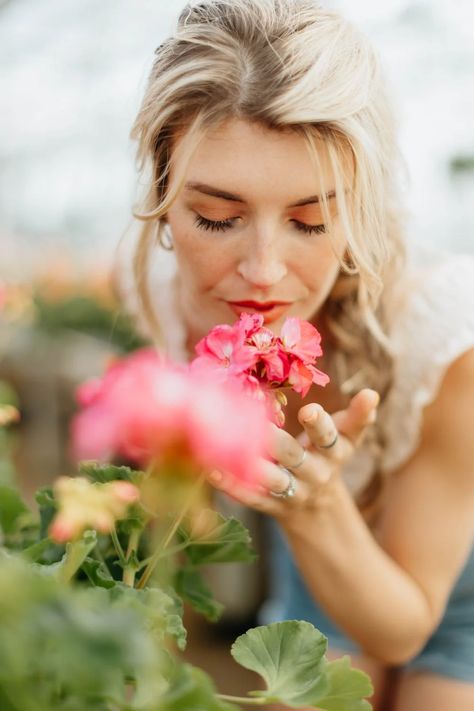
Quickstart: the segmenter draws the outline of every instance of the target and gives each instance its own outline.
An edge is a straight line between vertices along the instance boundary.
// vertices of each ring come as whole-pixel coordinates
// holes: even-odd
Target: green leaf
[[[36,501],[39,507],[40,521],[40,539],[48,537],[48,530],[57,510],[57,506],[52,488],[52,487],[47,486],[39,489],[36,493]]]
[[[324,697],[318,701],[318,707],[330,711],[370,711],[372,705],[363,698],[369,696],[373,693],[373,687],[368,676],[360,670],[351,668],[349,655],[325,665],[324,673],[329,685]]]
[[[0,485],[0,527],[5,534],[10,534],[17,530],[20,523],[19,519],[25,514],[30,512],[22,500],[20,494],[15,488],[5,485]]]
[[[138,589],[130,587],[118,582],[109,592],[112,601],[120,600],[126,606],[136,610],[145,621],[146,627],[158,640],[162,641],[167,634],[174,638],[179,649],[183,650],[186,645],[186,630],[183,625],[182,618],[183,610],[181,601],[176,597],[159,588],[152,588]]]
[[[129,481],[135,484],[140,483],[144,475],[142,471],[132,469],[126,466],[117,466],[110,464],[104,464],[94,461],[84,461],[79,464],[79,474],[83,476],[87,476],[91,481],[101,483],[106,483],[117,480]]]
[[[329,711],[370,711],[371,705],[362,698],[369,695],[373,692],[369,678],[362,672],[351,668],[348,657],[329,663],[325,656],[327,638],[311,624],[303,621],[286,621],[252,629],[237,639],[231,650],[232,655],[238,663],[262,676],[267,686],[266,691],[252,691],[249,695],[263,698],[269,703],[282,703],[294,708],[311,706]]]
[[[262,676],[267,686],[267,690],[250,692],[254,696],[262,696],[269,702],[281,702],[293,707],[313,705],[315,699],[321,699],[329,685],[327,680],[321,673],[325,663],[325,653],[327,645],[327,638],[309,623],[302,621],[285,621],[251,629],[236,639],[231,649],[231,654],[238,663]]]
[[[170,681],[170,686],[168,690],[160,699],[159,707],[160,711],[238,711],[237,707],[221,700],[216,695],[216,690],[212,681],[206,673],[199,669],[188,664],[178,665],[174,676]]]
[[[224,606],[215,600],[211,591],[206,584],[200,572],[192,568],[181,568],[177,573],[175,580],[175,586],[177,593],[190,603],[194,610],[203,615],[211,622],[217,621],[223,612]]]
[[[149,711],[156,708],[158,702],[148,696],[148,705],[132,706],[127,703],[126,680],[135,680],[143,693],[153,690],[156,700],[167,685],[164,675],[163,652],[146,627],[142,614],[119,603],[112,603],[108,591],[100,588],[78,588],[72,585],[61,585],[51,576],[37,575],[37,569],[18,557],[3,553],[0,548],[0,660],[0,708],[13,711],[39,710],[58,711],[105,711],[112,708]],[[3,703],[5,697],[11,701],[11,706]]]
[[[222,515],[213,513],[217,523],[207,531],[205,535],[195,538],[182,526],[179,531],[181,541],[189,544],[185,551],[186,556],[193,565],[201,565],[230,562],[253,562],[257,556],[251,545],[251,540],[249,532],[241,522],[234,518],[227,519]]]
[[[116,582],[110,573],[106,565],[101,561],[99,561],[90,557],[86,557],[81,566],[81,570],[85,572],[90,581],[94,586],[109,589],[115,586]]]
[[[79,539],[66,544],[66,550],[61,560],[50,565],[33,564],[35,568],[40,574],[52,576],[59,581],[67,582],[74,576],[81,566],[88,554],[95,546],[97,542],[97,533],[93,530],[86,530]]]
[[[21,551],[23,557],[30,562],[38,562],[48,564],[58,561],[64,552],[64,546],[55,544],[48,538],[44,538]]]

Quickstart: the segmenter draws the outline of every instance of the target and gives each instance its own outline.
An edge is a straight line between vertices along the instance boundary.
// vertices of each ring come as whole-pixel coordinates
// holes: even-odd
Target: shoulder
[[[458,483],[465,481],[470,490],[474,490],[474,476],[472,476],[472,463],[474,459],[474,438],[472,434],[472,420],[474,397],[474,346],[464,352],[447,367],[435,398],[424,410],[422,424],[421,445],[429,450],[430,456],[435,458],[443,472],[449,471],[449,475]]]
[[[444,407],[451,407],[455,392],[459,407],[467,401],[466,394],[473,380],[474,322],[474,255],[456,255],[438,250],[421,250],[410,264],[400,284],[398,301],[394,302],[394,311],[390,336],[394,354],[393,385],[381,411],[381,423],[385,431],[386,444],[383,466],[386,470],[392,470],[400,466],[413,453],[420,441],[423,422],[428,414],[425,410],[431,405],[442,400]]]
[[[465,328],[474,328],[474,254],[454,254],[444,250],[417,246],[411,250],[406,268],[397,286],[393,304],[391,306],[391,336],[394,346],[400,353],[410,347],[411,343],[418,343],[422,339],[430,340],[455,331],[458,326]]]

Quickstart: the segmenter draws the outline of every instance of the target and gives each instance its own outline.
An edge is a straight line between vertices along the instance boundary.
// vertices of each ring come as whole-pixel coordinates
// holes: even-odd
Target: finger
[[[301,433],[297,439],[284,430],[273,425],[272,436],[269,451],[270,456],[275,460],[274,464],[278,464],[288,469],[302,481],[314,488],[326,482],[330,474],[327,469],[327,463],[324,457],[319,458],[317,454],[313,451],[309,452],[307,448],[311,445],[309,438],[305,432]],[[271,489],[278,490],[276,486],[270,486]]]
[[[292,470],[299,469],[304,462],[305,456],[305,448],[303,444],[286,431],[273,424],[271,426],[271,435],[268,453],[275,461]]]
[[[355,395],[351,400],[347,409],[334,413],[333,419],[339,431],[343,434],[356,446],[369,425],[374,423],[376,419],[377,409],[380,399],[378,393],[371,389],[366,388]]]
[[[293,488],[293,492],[291,496],[285,497],[285,501],[292,505],[302,503],[307,500],[308,490],[307,483],[297,477],[289,470],[285,472],[285,468],[276,463],[271,462],[267,460],[263,460],[260,468],[261,476],[261,484],[270,495],[275,494],[275,495],[282,494]]]
[[[294,480],[294,494],[286,498],[273,497],[272,492],[277,495],[287,491],[291,481],[290,475],[277,464],[266,460],[261,460],[259,468],[259,485],[253,488],[245,487],[232,477],[226,476],[223,472],[214,471],[208,476],[208,480],[216,488],[242,503],[262,511],[273,507],[273,502],[267,499],[284,502],[290,505],[297,505],[306,501],[309,493],[307,484],[300,480]]]
[[[336,424],[332,417],[319,404],[313,403],[302,407],[298,414],[298,418],[304,429],[312,445],[318,449],[320,453],[326,457],[342,461],[349,457],[353,450],[353,448],[348,440],[339,436]]]

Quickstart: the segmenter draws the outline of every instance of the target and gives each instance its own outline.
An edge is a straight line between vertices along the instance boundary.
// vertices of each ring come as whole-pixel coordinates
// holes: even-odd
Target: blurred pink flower
[[[78,392],[78,398],[85,408],[75,416],[72,425],[72,448],[74,458],[108,460],[121,457],[145,467],[153,461],[158,469],[160,463],[182,460],[197,471],[219,469],[250,485],[257,485],[258,458],[265,456],[269,434],[265,404],[245,393],[241,383],[233,379],[223,382],[209,366],[193,369],[171,364],[150,347],[136,352],[112,364],[102,379],[82,386]]]

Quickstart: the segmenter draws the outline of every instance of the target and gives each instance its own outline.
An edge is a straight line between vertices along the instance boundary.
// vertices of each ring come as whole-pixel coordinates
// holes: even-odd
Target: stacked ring
[[[296,492],[296,479],[291,471],[279,464],[280,469],[288,475],[288,484],[285,490],[281,492],[270,491],[270,494],[275,497],[285,499],[290,498],[294,496]]]

